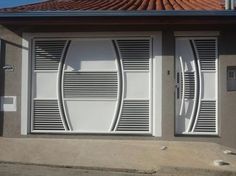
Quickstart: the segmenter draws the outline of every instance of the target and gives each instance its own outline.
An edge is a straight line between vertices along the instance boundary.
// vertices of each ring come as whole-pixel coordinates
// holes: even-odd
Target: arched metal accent
[[[117,58],[118,72],[118,76],[119,86],[117,96],[118,94],[118,103],[115,114],[115,119],[113,121],[111,131],[114,131],[117,125],[118,121],[119,118],[121,113],[123,101],[121,100],[123,100],[124,88],[123,83],[124,85],[124,76],[122,64],[122,61],[119,51],[116,41],[112,40],[114,41],[112,41],[113,45]]]
[[[202,81],[201,74],[201,67],[199,54],[196,47],[196,43],[192,41],[192,45],[195,55],[195,56],[197,59],[199,74],[198,73],[199,82],[198,87],[199,85],[199,98],[202,94],[201,81]],[[194,123],[192,127],[191,132],[194,132],[194,130],[196,126],[198,120],[201,107],[202,101],[200,97],[198,100],[198,105],[196,111],[196,117]]]
[[[71,130],[68,120],[66,117],[64,106],[63,94],[62,85],[63,87],[62,80],[63,70],[65,61],[68,51],[71,41],[67,41],[60,63],[58,73],[58,98],[59,110],[62,117],[63,123],[64,121],[65,129],[67,130]]]
[[[196,52],[193,40],[190,40],[190,45],[192,49],[194,58],[194,62],[196,67],[195,86],[196,87],[195,92],[195,96],[196,98],[194,103],[192,116],[189,123],[189,128],[188,126],[187,132],[192,132],[195,122],[196,123],[199,111],[201,100],[200,101],[201,92],[200,88],[201,84],[201,81],[200,76],[201,78],[200,66],[199,61],[197,56],[197,52]]]
[[[184,68],[182,58],[180,55],[179,59],[181,67],[182,82],[181,80],[182,89],[181,92],[182,90],[181,105],[179,115],[181,116],[183,112],[184,101],[185,95],[185,79]]]

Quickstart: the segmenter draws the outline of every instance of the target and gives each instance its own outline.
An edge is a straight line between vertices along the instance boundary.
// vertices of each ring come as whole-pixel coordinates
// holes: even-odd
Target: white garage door
[[[151,91],[152,45],[152,41],[151,37],[141,37],[139,38],[110,38],[84,39],[80,38],[66,39],[41,38],[33,40],[32,58],[33,58],[32,68],[33,74],[32,78],[31,125],[31,132],[59,132],[70,133],[74,132],[83,133],[151,133],[151,101],[150,97]]]

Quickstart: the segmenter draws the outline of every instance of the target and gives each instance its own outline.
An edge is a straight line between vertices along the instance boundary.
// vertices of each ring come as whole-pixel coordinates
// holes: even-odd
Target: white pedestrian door
[[[217,39],[213,37],[204,38],[204,37],[191,38],[177,37],[176,40],[176,60],[175,64],[176,74],[176,101],[175,130],[176,134],[199,134],[205,135],[216,134],[218,133],[217,124]]]

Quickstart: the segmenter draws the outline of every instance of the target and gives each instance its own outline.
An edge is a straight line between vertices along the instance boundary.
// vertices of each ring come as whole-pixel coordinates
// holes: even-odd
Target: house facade
[[[52,137],[59,135],[68,137],[72,135],[79,138],[85,134],[87,139],[92,136],[112,138],[123,137],[131,137],[143,139],[198,141],[209,141],[236,148],[236,128],[236,111],[235,107],[236,99],[236,38],[235,33],[236,25],[235,10],[225,10],[228,4],[218,0],[195,2],[181,2],[127,1],[84,1],[80,0],[68,1],[53,0],[40,3],[6,9],[0,11],[1,58],[1,129],[3,137],[32,137],[48,135]]]

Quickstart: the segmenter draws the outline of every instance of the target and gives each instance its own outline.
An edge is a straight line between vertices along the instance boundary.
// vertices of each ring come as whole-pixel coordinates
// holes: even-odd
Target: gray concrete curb
[[[114,168],[96,167],[78,166],[62,165],[58,165],[42,164],[32,163],[18,162],[0,161],[0,164],[8,164],[25,165],[40,166],[54,168],[69,168],[85,170],[103,171],[118,172],[130,173],[139,174],[152,174],[150,175],[157,173],[157,171],[151,170],[142,170],[130,169],[118,168]]]
[[[131,169],[115,168],[95,167],[78,166],[62,165],[58,165],[40,164],[32,163],[16,162],[0,161],[0,164],[24,165],[30,166],[39,166],[53,168],[61,168],[85,170],[102,171],[114,172],[121,173],[129,173],[139,175],[151,175],[155,176],[160,174],[166,176],[236,176],[236,172],[232,171],[216,170],[211,169],[191,168],[179,167],[163,166],[159,168],[161,169],[155,170],[141,170]]]
[[[216,170],[211,169],[193,168],[178,167],[174,167],[168,166],[169,167],[163,166],[157,172],[157,174],[160,173],[164,175],[171,176],[236,176],[236,172],[232,171],[228,171],[215,169]],[[172,174],[174,173],[175,175]]]

